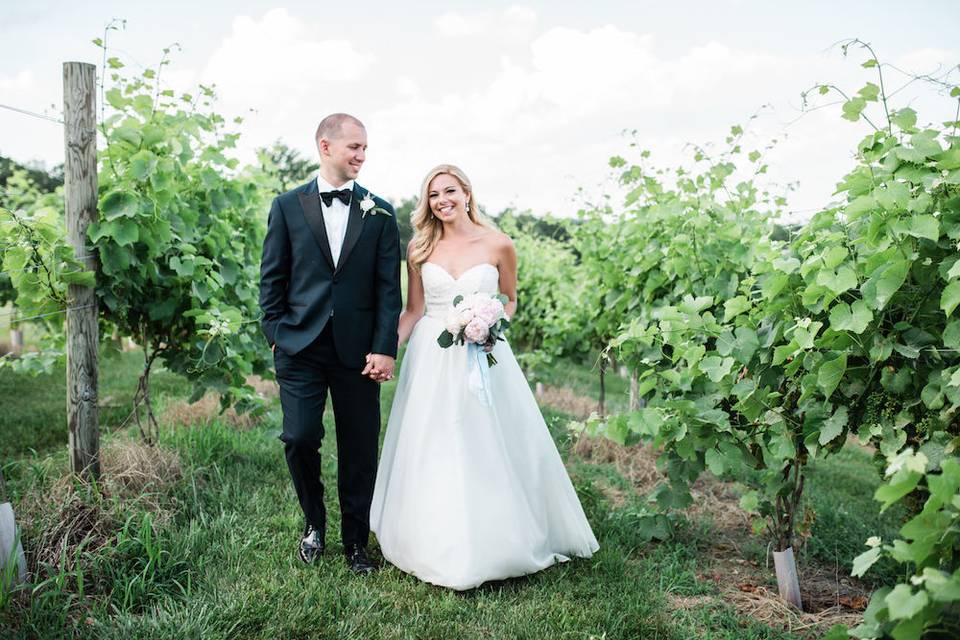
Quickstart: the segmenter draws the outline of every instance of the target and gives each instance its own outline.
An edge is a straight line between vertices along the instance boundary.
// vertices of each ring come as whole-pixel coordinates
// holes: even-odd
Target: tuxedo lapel
[[[346,231],[338,262],[336,266],[336,271],[339,271],[345,263],[361,234],[364,222],[364,218],[361,214],[360,203],[367,191],[354,182],[354,186],[349,213]]]
[[[315,181],[312,181],[305,191],[301,191],[298,195],[306,221],[323,255],[332,270],[335,267],[320,204],[320,200]]]

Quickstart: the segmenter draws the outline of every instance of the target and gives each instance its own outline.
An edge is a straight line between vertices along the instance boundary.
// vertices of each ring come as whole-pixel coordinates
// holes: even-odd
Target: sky
[[[423,177],[437,163],[461,166],[473,182],[476,200],[493,214],[507,207],[566,216],[607,196],[616,205],[620,193],[607,163],[612,154],[634,158],[640,148],[651,150],[654,165],[672,166],[689,156],[689,143],[720,142],[734,124],[749,124],[747,144],[762,148],[777,140],[766,156],[770,185],[797,185],[788,197],[791,216],[803,218],[832,201],[836,183],[852,166],[856,143],[869,132],[867,124],[843,121],[837,104],[803,114],[799,94],[819,82],[832,82],[853,93],[876,76],[859,65],[869,56],[854,48],[846,58],[835,43],[854,36],[871,43],[883,63],[890,92],[900,88],[908,79],[899,70],[922,74],[943,73],[960,63],[960,1],[892,2],[873,0],[783,2],[739,0],[688,1],[498,2],[267,2],[243,0],[226,3],[173,0],[157,2],[90,0],[78,2],[0,0],[0,104],[56,116],[62,107],[61,63],[72,59],[100,64],[101,51],[91,43],[112,18],[127,20],[124,30],[109,33],[108,46],[132,68],[155,67],[165,46],[180,44],[163,77],[174,90],[191,91],[199,83],[217,85],[219,114],[244,117],[238,151],[241,161],[252,161],[255,149],[280,139],[309,156],[317,156],[312,136],[318,121],[328,113],[346,111],[366,123],[370,147],[358,182],[391,200],[416,195]],[[63,161],[62,129],[53,123],[0,108],[0,155],[50,166]],[[914,107],[922,124],[953,119],[957,103],[918,82],[896,93],[893,105]]]

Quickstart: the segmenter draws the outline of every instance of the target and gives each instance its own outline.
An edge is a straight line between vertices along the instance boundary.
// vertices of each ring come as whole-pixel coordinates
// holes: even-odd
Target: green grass
[[[66,418],[66,379],[64,366],[57,366],[51,374],[32,377],[16,374],[8,370],[0,370],[0,446],[0,463],[9,457],[16,457],[32,450],[44,453],[66,444],[68,437]],[[130,414],[138,377],[143,365],[142,351],[122,352],[105,349],[101,352],[99,390],[101,410],[100,419],[101,427],[105,432],[119,424]],[[155,366],[151,378],[151,394],[156,398],[171,394],[189,395],[190,385],[183,377],[164,370]]]
[[[829,566],[837,564],[841,575],[849,575],[852,568],[852,559],[867,549],[863,544],[871,536],[878,535],[888,542],[897,537],[897,533],[904,520],[904,511],[899,505],[882,514],[878,513],[880,504],[872,498],[881,481],[876,467],[867,453],[854,445],[849,445],[831,457],[814,461],[808,469],[805,490],[806,503],[813,508],[816,515],[806,550],[809,557]],[[864,578],[867,583],[876,586],[893,583],[898,576],[895,564],[888,560],[876,564]]]
[[[143,515],[123,512],[132,524],[124,542],[101,552],[84,577],[92,591],[73,602],[54,588],[17,611],[15,620],[0,620],[16,631],[13,637],[144,638],[631,638],[789,638],[740,619],[719,603],[685,615],[679,625],[666,608],[666,596],[709,593],[713,588],[696,580],[697,550],[688,537],[664,545],[640,545],[627,517],[619,517],[595,485],[596,481],[616,482],[616,472],[610,467],[575,464],[572,473],[583,503],[602,547],[592,559],[574,561],[525,578],[491,584],[466,593],[456,593],[423,583],[388,566],[370,578],[361,580],[348,573],[335,540],[319,566],[303,567],[293,555],[301,520],[276,439],[276,413],[265,427],[241,433],[221,425],[164,432],[162,444],[181,452],[188,474],[169,499],[184,506],[169,526],[143,526]],[[324,474],[329,478],[335,474],[334,448],[328,442],[324,454]],[[336,506],[331,502],[329,532],[334,539],[339,526]],[[29,470],[19,470],[16,483],[30,483]],[[155,566],[149,567],[150,547],[160,549]],[[74,616],[86,621],[71,632]],[[626,504],[624,513],[638,505]]]
[[[795,638],[741,617],[719,597],[716,584],[698,578],[713,534],[709,523],[680,522],[676,537],[662,544],[647,544],[638,537],[634,519],[644,500],[611,464],[594,464],[570,458],[570,475],[602,548],[593,558],[564,564],[527,577],[487,585],[462,594],[425,584],[388,565],[366,580],[350,575],[340,553],[336,491],[328,491],[328,552],[318,566],[302,567],[293,553],[302,520],[283,459],[278,410],[275,404],[260,427],[242,432],[215,421],[206,427],[163,428],[160,446],[179,452],[184,476],[158,498],[172,517],[163,521],[144,509],[139,501],[94,496],[112,516],[117,534],[106,548],[81,557],[82,576],[51,566],[35,596],[0,610],[3,638],[449,638],[533,638],[780,639]],[[821,548],[808,547],[810,557],[833,559],[842,539],[850,543],[841,553],[857,553],[877,509],[870,499],[876,476],[863,457],[846,453],[813,467],[808,491],[822,519],[815,530]],[[7,482],[14,496],[46,494],[68,466],[63,448],[42,456],[22,456],[6,466]],[[117,384],[135,379],[139,362],[133,353],[105,363],[104,374]],[[571,439],[563,427],[569,417],[550,410],[543,411],[561,453],[569,458]],[[570,365],[547,373],[558,381],[590,387],[591,372]],[[331,483],[336,476],[335,431],[330,427],[322,451],[324,477]],[[54,379],[17,382],[51,404],[61,389]],[[699,606],[675,611],[669,604],[674,598],[707,597]],[[43,522],[33,522],[24,533],[28,554]],[[185,384],[167,379],[169,398],[187,393]],[[626,502],[613,505],[606,487],[622,488]],[[382,407],[389,408],[396,382],[383,385]],[[132,438],[130,430],[106,435],[107,442]],[[50,507],[44,517],[57,517]]]
[[[388,566],[367,581],[352,577],[337,551],[338,510],[331,500],[329,528],[332,546],[320,566],[302,567],[293,554],[301,520],[276,436],[279,416],[275,411],[262,428],[242,433],[216,423],[206,428],[164,430],[162,445],[178,450],[185,464],[189,481],[181,482],[171,500],[184,506],[172,523],[153,533],[164,552],[148,581],[144,579],[144,545],[108,549],[85,578],[104,592],[85,596],[83,617],[94,621],[75,632],[77,637],[115,638],[186,637],[477,638],[597,637],[672,637],[668,620],[661,615],[662,601],[644,575],[651,567],[635,562],[620,544],[608,544],[591,560],[577,561],[522,579],[493,584],[462,595],[422,583]],[[71,625],[59,593],[48,599],[35,599],[26,610],[19,611],[18,633],[25,637],[59,637]],[[582,485],[584,503],[603,540],[607,506],[594,488]],[[335,478],[335,444],[329,438],[323,449],[324,477]],[[33,481],[26,465],[10,474],[20,491]],[[392,386],[385,391],[384,404],[389,404]]]

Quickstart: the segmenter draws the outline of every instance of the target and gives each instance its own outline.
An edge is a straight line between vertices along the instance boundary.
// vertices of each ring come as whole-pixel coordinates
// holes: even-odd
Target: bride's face
[[[428,199],[431,211],[441,222],[450,222],[461,216],[467,216],[466,207],[469,198],[456,178],[448,174],[440,174],[431,181],[428,190]]]

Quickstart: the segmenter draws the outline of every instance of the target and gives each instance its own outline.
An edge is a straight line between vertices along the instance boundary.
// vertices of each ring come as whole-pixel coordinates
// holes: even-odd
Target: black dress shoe
[[[375,571],[376,568],[369,558],[364,547],[358,544],[345,545],[344,550],[350,570],[359,575],[367,575]]]
[[[304,533],[299,546],[298,553],[300,560],[306,564],[311,564],[319,557],[323,555],[325,547],[324,533],[310,524],[306,525]]]

